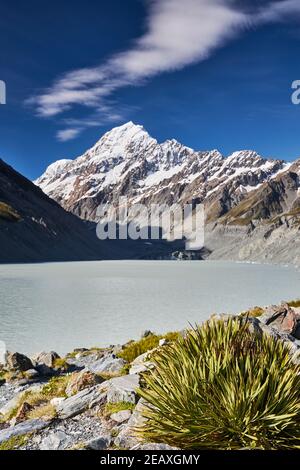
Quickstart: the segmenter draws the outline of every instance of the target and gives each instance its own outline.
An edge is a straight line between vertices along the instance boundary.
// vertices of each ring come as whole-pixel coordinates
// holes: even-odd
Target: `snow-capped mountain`
[[[218,150],[206,151],[196,151],[179,143],[175,140],[169,140],[161,144],[151,137],[143,127],[130,122],[107,133],[87,152],[74,160],[61,160],[49,166],[45,173],[35,182],[42,190],[68,210],[82,218],[91,221],[97,220],[96,211],[99,204],[110,202],[117,205],[121,196],[127,196],[128,205],[139,202],[147,205],[156,204],[166,204],[205,203],[206,235],[205,247],[212,258],[279,262],[300,264],[300,160],[290,163],[274,159],[265,159],[253,151],[238,151],[225,158]]]
[[[239,151],[225,158],[218,150],[206,151],[196,151],[174,140],[168,140],[161,144],[151,137],[143,127],[130,122],[108,132],[88,151],[74,160],[60,160],[50,165],[42,176],[35,182],[45,193],[58,202],[66,209],[83,218],[92,221],[96,220],[96,210],[99,204],[108,202],[116,204],[121,196],[127,196],[130,203],[140,202],[145,204],[158,203],[173,204],[171,203],[206,202],[209,216],[215,219],[223,215],[247,196],[247,194],[288,169],[288,165],[279,160],[265,160],[254,151]]]

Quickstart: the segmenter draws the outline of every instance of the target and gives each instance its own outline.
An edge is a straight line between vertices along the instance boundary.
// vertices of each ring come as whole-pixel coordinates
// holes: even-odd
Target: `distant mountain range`
[[[95,224],[84,222],[74,215],[66,211],[57,203],[46,195],[43,191],[0,159],[0,263],[16,263],[95,260],[114,259],[163,258],[170,256],[171,252],[179,248],[177,243],[172,244],[162,241],[152,244],[147,244],[143,242],[125,241],[109,241],[101,242],[97,239]]]
[[[112,203],[117,206],[120,196],[127,196],[129,205],[136,203],[150,204],[204,203],[206,211],[206,231],[205,250],[199,255],[190,255],[192,259],[205,257],[246,261],[261,261],[300,264],[300,160],[290,163],[274,159],[264,159],[254,151],[239,151],[225,158],[217,151],[195,151],[172,139],[160,144],[142,128],[130,122],[107,133],[87,152],[74,160],[60,160],[49,166],[45,172],[34,184],[0,160],[0,262],[74,261],[79,260],[120,259],[170,259],[174,251],[179,258],[185,258],[184,242],[148,241],[99,241],[96,236],[95,224],[97,207],[102,203]]]
[[[253,151],[238,151],[226,158],[217,151],[196,151],[179,143],[175,140],[169,140],[160,144],[148,134],[144,128],[130,122],[108,132],[88,151],[74,160],[60,160],[50,165],[42,176],[35,181],[36,185],[68,211],[87,221],[96,221],[96,211],[99,204],[107,202],[117,204],[120,196],[127,196],[130,205],[138,202],[143,204],[204,203],[206,210],[206,246],[212,253],[211,258],[300,263],[300,160],[290,163],[274,159],[265,159]]]

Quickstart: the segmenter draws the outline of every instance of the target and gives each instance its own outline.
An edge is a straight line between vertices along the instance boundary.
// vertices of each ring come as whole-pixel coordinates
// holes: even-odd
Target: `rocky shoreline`
[[[185,332],[173,333],[158,337],[149,331],[144,333],[140,340],[107,348],[77,349],[62,358],[55,352],[40,353],[31,358],[19,353],[7,353],[4,365],[0,366],[0,450],[99,450],[110,449],[114,450],[129,449],[156,450],[171,449],[169,445],[141,441],[135,431],[145,423],[144,411],[148,404],[140,397],[139,390],[143,385],[143,376],[155,367],[150,358],[154,353],[174,341],[179,335],[184,337]],[[249,321],[255,334],[266,334],[278,339],[288,345],[292,359],[295,364],[300,364],[300,302],[262,308],[255,308],[239,315]],[[227,321],[228,315],[215,315],[211,319]]]

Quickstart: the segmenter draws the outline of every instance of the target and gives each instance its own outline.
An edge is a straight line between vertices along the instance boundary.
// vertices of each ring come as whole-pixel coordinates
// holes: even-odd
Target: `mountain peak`
[[[134,155],[142,152],[150,146],[158,142],[150,136],[143,126],[135,124],[131,121],[130,121],[122,125],[114,128],[102,136],[95,145],[84,154],[84,157],[91,162],[99,162],[110,158],[119,160],[120,158],[128,160]]]
[[[144,127],[130,121],[109,131],[89,150],[72,162],[66,160],[60,161],[50,167],[37,183],[46,193],[62,204],[68,210],[88,220],[95,220],[96,209],[100,203],[115,200],[121,195],[125,195],[133,201],[146,201],[150,204],[160,202],[171,204],[185,198],[203,200],[210,194],[221,195],[225,186],[230,189],[243,186],[246,192],[256,187],[276,174],[283,169],[283,162],[263,159],[255,152],[246,150],[237,152],[225,158],[217,150],[209,151],[195,151],[174,139],[168,140],[160,144],[148,134]]]
[[[126,145],[132,141],[140,140],[144,139],[151,139],[150,135],[147,132],[142,125],[138,125],[130,121],[122,125],[114,128],[103,135],[93,148],[98,147],[100,143],[100,145],[105,144],[111,146],[116,146],[121,147]]]
[[[100,140],[101,140],[108,137],[106,136],[112,136],[125,137],[131,138],[138,134],[143,133],[149,135],[142,125],[140,125],[136,124],[131,121],[128,122],[122,125],[116,127],[106,133]]]
[[[143,126],[139,124],[137,124],[132,121],[129,121],[121,125],[116,127],[116,128],[123,129],[121,128],[127,129],[135,128],[142,129],[143,129]]]

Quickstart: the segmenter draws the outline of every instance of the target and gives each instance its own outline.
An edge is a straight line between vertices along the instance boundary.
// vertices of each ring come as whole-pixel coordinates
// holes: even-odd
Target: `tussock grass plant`
[[[164,443],[184,449],[291,449],[300,448],[300,366],[294,365],[291,361],[288,348],[284,343],[266,335],[256,336],[246,318],[234,318],[226,321],[212,320],[189,331],[184,339],[180,338],[174,343],[161,349],[153,358],[157,368],[145,377],[146,387],[139,393],[150,404],[145,408],[144,415],[147,419],[146,424],[137,431],[140,436],[150,442]]]

